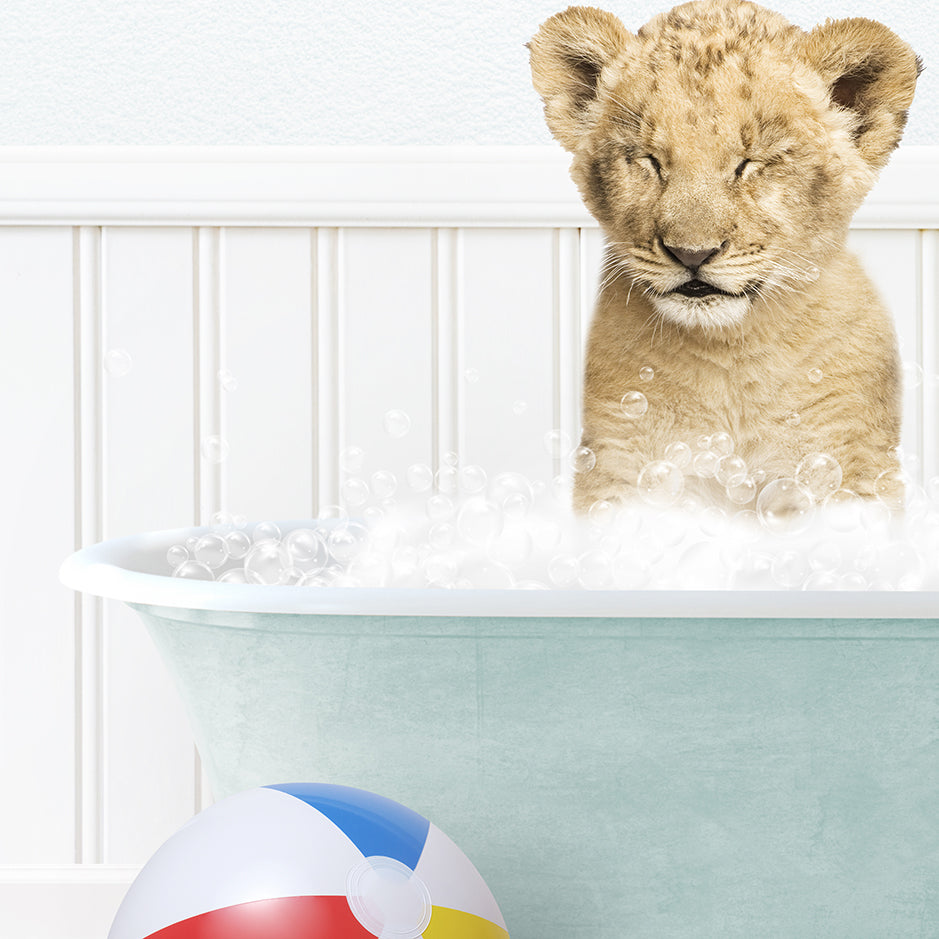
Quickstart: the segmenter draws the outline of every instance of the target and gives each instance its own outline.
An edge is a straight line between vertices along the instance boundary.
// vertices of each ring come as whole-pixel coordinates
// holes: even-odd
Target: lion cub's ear
[[[555,138],[568,150],[573,150],[590,125],[592,105],[597,101],[603,70],[614,62],[636,40],[615,16],[597,8],[572,7],[547,19],[528,45],[534,87],[544,100],[546,121]]]
[[[834,105],[853,111],[856,116],[854,135],[859,150],[866,161],[878,170],[885,165],[891,152],[899,143],[907,118],[907,111],[912,101],[917,78],[922,69],[922,64],[910,46],[889,29],[878,22],[863,17],[828,22],[813,29],[806,39],[805,53],[809,62],[829,84],[831,101]]]

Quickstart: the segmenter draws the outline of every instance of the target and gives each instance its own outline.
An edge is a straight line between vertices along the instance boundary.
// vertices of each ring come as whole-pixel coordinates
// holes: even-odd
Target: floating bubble
[[[726,486],[726,493],[729,500],[736,505],[746,505],[754,499],[757,493],[758,486],[753,476],[748,476],[743,479],[731,485]]]
[[[368,529],[362,524],[358,522],[350,522],[349,524],[333,529],[325,540],[329,553],[333,558],[341,563],[347,563],[362,552],[366,548],[368,541]]]
[[[512,408],[513,412],[516,416],[521,416],[527,411],[528,407],[527,402],[520,400],[516,400],[513,404]]]
[[[795,534],[805,530],[811,522],[814,504],[811,494],[792,478],[782,477],[767,484],[758,496],[756,510],[762,525],[771,532]]]
[[[374,496],[379,499],[387,499],[394,495],[397,488],[397,480],[395,476],[392,472],[385,470],[378,470],[372,474],[370,481],[371,485],[371,490]]]
[[[637,486],[640,496],[647,504],[661,507],[673,505],[678,501],[684,489],[684,477],[680,469],[672,462],[664,460],[650,462],[643,467],[638,476]]]
[[[172,571],[172,576],[183,579],[213,581],[215,580],[215,576],[212,570],[207,565],[194,560],[185,561]]]
[[[230,450],[229,445],[225,439],[218,435],[209,435],[204,438],[201,445],[201,454],[203,459],[207,462],[215,464],[223,462],[229,454]]]
[[[329,557],[327,546],[322,534],[317,530],[306,528],[298,528],[291,531],[284,537],[283,544],[288,554],[291,566],[296,569],[302,574],[319,571],[326,567]]]
[[[571,452],[570,461],[572,469],[577,473],[584,473],[588,472],[594,468],[597,462],[596,455],[593,450],[585,446],[580,446]]]
[[[578,581],[580,569],[580,562],[577,557],[569,555],[558,555],[549,560],[548,571],[549,578],[554,585],[562,588],[571,586]]]
[[[247,584],[248,580],[244,568],[230,568],[220,575],[216,580],[221,583],[238,584]]]
[[[545,449],[552,458],[563,458],[571,449],[571,441],[569,436],[565,431],[558,429],[552,429],[545,434],[543,438]]]
[[[133,362],[131,355],[127,350],[120,348],[115,348],[107,351],[104,356],[103,362],[104,370],[113,377],[122,377],[128,374],[132,370]]]
[[[223,391],[231,393],[237,390],[238,384],[237,380],[231,371],[227,369],[220,369],[217,374],[218,381]]]
[[[334,520],[340,523],[345,523],[349,517],[348,511],[341,505],[327,504],[320,507],[318,513],[318,517],[320,521]],[[278,527],[274,525],[275,530]]]
[[[725,432],[718,432],[710,436],[710,441],[708,449],[720,457],[728,456],[733,453],[735,444],[731,435]]]
[[[347,505],[356,508],[363,506],[368,501],[370,494],[369,486],[364,480],[358,477],[351,477],[343,481],[340,487],[340,494],[343,502]]]
[[[843,552],[839,545],[832,541],[825,540],[814,544],[808,551],[807,558],[809,566],[814,570],[836,571],[843,563]]]
[[[454,504],[448,495],[441,493],[436,493],[428,497],[425,504],[425,510],[428,517],[435,521],[441,521],[449,518],[454,514],[455,508]]]
[[[639,376],[642,381],[651,381],[654,377],[655,373],[652,367],[646,366],[641,368],[639,372]]]
[[[343,472],[354,475],[360,473],[363,467],[365,454],[363,448],[353,445],[343,449],[340,455],[340,467]]]
[[[716,467],[715,476],[722,485],[729,488],[737,486],[747,478],[748,470],[745,460],[736,454],[730,454],[720,458]]]
[[[597,500],[588,508],[588,518],[592,525],[596,529],[606,529],[613,525],[616,520],[619,511],[618,506],[611,502],[606,500]]]
[[[464,378],[467,383],[474,384],[478,382],[480,378],[480,373],[478,369],[474,368],[467,368],[464,373]]]
[[[434,553],[425,558],[422,564],[422,570],[429,584],[433,586],[446,587],[452,586],[456,580],[460,568],[455,558],[450,553]]]
[[[477,465],[468,465],[460,469],[459,478],[460,485],[464,493],[471,494],[478,493],[484,490],[487,484],[487,475],[484,469]]]
[[[636,391],[629,391],[621,397],[620,408],[624,416],[630,419],[637,419],[642,417],[648,410],[648,401],[646,397],[642,392]]]
[[[280,540],[281,536],[281,531],[278,525],[271,521],[264,521],[257,524],[252,531],[252,541],[257,544],[265,542],[276,542]]]
[[[495,541],[502,532],[504,522],[502,508],[493,501],[478,496],[469,499],[463,503],[457,515],[457,531],[471,545],[487,547]]]
[[[771,567],[771,575],[775,583],[780,586],[791,589],[800,587],[809,575],[809,565],[802,551],[787,549],[782,552],[773,559]]]
[[[795,474],[795,481],[810,493],[816,502],[823,501],[840,488],[843,476],[842,468],[836,459],[828,454],[820,452],[815,452],[807,455],[798,464]]]
[[[427,491],[434,485],[434,474],[432,469],[426,463],[414,463],[409,466],[406,472],[406,479],[409,487],[413,492],[420,493]]]
[[[664,453],[665,460],[672,463],[680,469],[684,470],[690,467],[693,459],[693,451],[689,445],[680,441],[675,441],[667,446]]]
[[[439,549],[449,548],[453,545],[456,539],[457,532],[455,526],[449,522],[439,522],[432,525],[428,531],[427,538],[428,543],[434,548]]]
[[[177,544],[172,546],[167,550],[166,559],[172,570],[190,559],[190,552],[186,545],[181,544]]]
[[[398,409],[391,409],[385,412],[383,419],[383,426],[386,433],[393,438],[402,438],[408,433],[411,427],[411,418],[405,411]]]
[[[720,458],[717,453],[709,449],[698,453],[694,457],[692,463],[692,468],[695,474],[700,478],[713,478],[716,474]]]
[[[823,373],[821,369],[816,366],[808,371],[807,376],[810,383],[817,384],[823,379]]]
[[[244,566],[245,575],[249,583],[272,585],[285,585],[290,579],[291,560],[285,547],[277,541],[266,540],[255,544],[249,552],[245,559]]]
[[[193,550],[193,556],[196,561],[206,565],[213,571],[223,566],[228,559],[229,555],[226,539],[219,534],[211,533],[199,538]]]
[[[252,540],[245,531],[235,530],[225,534],[225,539],[229,557],[235,560],[239,560],[245,557],[253,544]]]
[[[458,467],[459,463],[459,456],[457,452],[452,450],[444,452],[441,461],[443,465],[450,467]]]
[[[876,496],[884,506],[894,513],[900,511],[904,508],[906,488],[911,484],[908,476],[901,468],[887,469],[877,476],[874,483],[874,491]]]
[[[510,471],[498,474],[492,481],[489,490],[489,495],[492,501],[503,507],[503,510],[515,517],[526,514],[534,502],[534,495],[530,481],[522,474]]]
[[[459,488],[459,470],[454,466],[445,464],[440,467],[435,475],[435,486],[438,492],[450,495],[455,494]]]
[[[910,390],[919,388],[922,384],[924,375],[924,371],[921,365],[915,362],[907,361],[902,363],[903,386],[904,390]]]
[[[787,416],[785,419],[786,424],[792,427],[799,426],[801,423],[801,417],[798,412],[792,411]]]
[[[604,550],[592,550],[583,553],[579,558],[578,573],[578,580],[581,586],[587,589],[601,589],[609,587],[612,581],[612,557]]]

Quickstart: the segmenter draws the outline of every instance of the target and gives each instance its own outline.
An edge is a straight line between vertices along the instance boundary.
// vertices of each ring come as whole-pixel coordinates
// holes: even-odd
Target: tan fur
[[[663,458],[667,444],[721,431],[729,433],[749,466],[788,476],[805,453],[827,451],[843,465],[844,487],[870,497],[878,474],[895,468],[900,426],[899,370],[893,324],[870,281],[844,245],[850,220],[900,139],[920,66],[911,48],[880,23],[864,19],[830,21],[807,33],[757,4],[735,0],[697,0],[660,15],[633,35],[609,12],[574,7],[547,20],[530,44],[533,82],[544,101],[547,125],[572,156],[571,174],[608,239],[605,270],[588,344],[584,383],[583,444],[595,450],[597,466],[575,477],[575,508],[585,512],[596,500],[628,497],[645,462]],[[638,420],[623,416],[619,399],[631,389],[645,393],[650,407]],[[714,251],[695,273],[664,246],[682,251]],[[672,291],[695,279],[723,292],[692,298]],[[653,380],[640,382],[639,370],[652,367]],[[820,382],[807,377],[820,368]]]

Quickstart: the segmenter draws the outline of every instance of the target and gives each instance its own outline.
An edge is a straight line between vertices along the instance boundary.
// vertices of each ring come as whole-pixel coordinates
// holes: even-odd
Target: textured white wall
[[[0,144],[536,144],[548,141],[528,72],[525,43],[546,17],[567,5],[566,0],[414,0],[409,4],[352,0],[22,0],[4,0],[0,7]],[[931,69],[923,75],[905,143],[939,145],[939,15],[934,4],[922,0],[776,0],[775,7],[801,26],[809,26],[827,17],[866,15],[887,23],[915,46]],[[631,29],[668,5],[668,0],[594,1],[620,14]]]

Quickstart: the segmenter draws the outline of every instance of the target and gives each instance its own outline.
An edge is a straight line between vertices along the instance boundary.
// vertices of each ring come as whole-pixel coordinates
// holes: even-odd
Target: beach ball
[[[107,939],[373,939],[509,939],[504,922],[491,892],[470,860],[444,833],[419,814],[394,801],[360,789],[334,785],[302,783],[255,788],[224,799],[194,817],[158,850],[135,879],[117,913]]]

